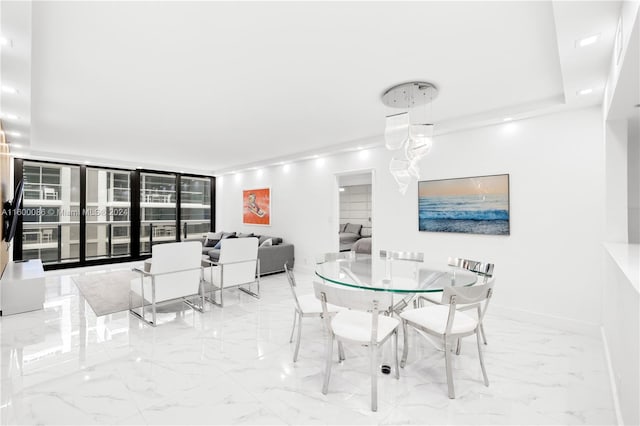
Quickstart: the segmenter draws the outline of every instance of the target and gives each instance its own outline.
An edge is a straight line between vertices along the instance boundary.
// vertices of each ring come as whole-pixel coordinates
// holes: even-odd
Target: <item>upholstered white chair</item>
[[[302,319],[310,317],[318,318],[322,318],[323,314],[322,304],[313,293],[301,295],[297,294],[297,283],[293,272],[285,262],[284,267],[294,300],[295,306],[294,317],[290,340],[292,344],[297,322],[298,330],[296,341],[296,345],[293,358],[293,362],[297,361],[300,346],[302,325]],[[332,305],[327,305],[328,312],[332,314],[336,313],[340,308]]]
[[[424,307],[405,311],[400,314],[402,320],[404,336],[404,345],[401,366],[405,366],[408,353],[408,326],[435,337],[441,339],[444,348],[446,372],[449,398],[454,399],[455,395],[451,363],[451,346],[458,343],[459,339],[475,334],[477,344],[480,363],[485,385],[490,386],[485,368],[480,340],[480,328],[493,291],[493,281],[488,283],[469,287],[448,287],[443,290],[441,304]],[[478,314],[477,318],[464,312],[457,310],[459,304],[468,306],[472,309],[478,308]]]
[[[161,244],[153,247],[150,270],[146,271],[138,268],[133,269],[140,274],[140,278],[133,279],[130,284],[131,292],[129,302],[130,313],[146,323],[155,327],[157,323],[156,318],[156,307],[159,303],[182,298],[191,308],[202,312],[204,304],[204,294],[201,287],[202,268],[201,261],[202,244],[196,241],[188,242]],[[138,294],[142,299],[141,313],[138,313],[132,304],[132,294]],[[186,297],[197,295],[201,298],[201,305],[197,306]],[[151,308],[152,321],[148,321],[145,314],[146,308],[149,304]]]
[[[480,281],[483,284],[494,281],[494,264],[481,262],[462,258],[449,257],[448,264],[452,268],[452,273],[455,274],[455,270],[458,269],[466,270],[477,274]],[[441,304],[442,300],[441,294],[436,292],[432,293],[424,293],[417,298],[418,305],[422,306],[424,301],[434,304]],[[480,330],[484,345],[487,345],[487,340],[483,325],[481,323]],[[469,306],[458,304],[458,310],[468,310]],[[459,344],[455,352],[459,354],[460,350]]]
[[[211,297],[206,299],[210,302],[221,307],[224,307],[223,294],[224,288],[238,287],[242,291],[254,297],[259,298],[260,284],[260,265],[258,257],[258,238],[249,237],[247,238],[231,238],[221,240],[220,256],[217,262],[206,260],[202,260],[209,265],[204,272],[204,279],[211,287]],[[251,291],[250,288],[240,287],[256,283],[257,287],[256,292]],[[219,293],[220,302],[216,302],[215,293]]]
[[[331,371],[333,351],[333,341],[336,340],[340,343],[354,343],[368,347],[370,351],[371,395],[371,411],[377,411],[377,381],[379,348],[392,336],[395,367],[395,377],[399,379],[399,374],[397,350],[397,332],[399,324],[398,319],[378,314],[382,311],[388,310],[392,303],[391,293],[348,289],[317,282],[314,282],[314,289],[316,297],[321,300],[323,309],[323,317],[326,323],[329,334],[327,349],[325,376],[322,390],[323,394],[327,394]],[[329,314],[329,305],[333,305],[350,309],[338,311],[332,318]]]

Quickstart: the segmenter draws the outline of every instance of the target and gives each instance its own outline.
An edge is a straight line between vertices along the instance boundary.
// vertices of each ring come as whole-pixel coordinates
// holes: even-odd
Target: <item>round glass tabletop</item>
[[[350,287],[378,291],[383,291],[401,293],[417,293],[440,292],[446,287],[453,286],[471,286],[477,282],[477,275],[471,272],[451,267],[445,263],[423,262],[400,260],[392,260],[366,255],[359,255],[354,259],[341,259],[317,263],[315,272],[317,276],[329,282]]]

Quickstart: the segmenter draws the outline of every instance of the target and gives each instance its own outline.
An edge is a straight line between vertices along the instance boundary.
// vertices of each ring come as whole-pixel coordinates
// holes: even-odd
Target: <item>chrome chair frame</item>
[[[238,286],[239,290],[257,299],[260,299],[260,258],[255,259],[251,259],[233,262],[225,262],[223,263],[211,261],[210,259],[203,259],[202,262],[209,264],[210,282],[212,288],[211,292],[211,297],[205,298],[205,300],[219,307],[224,307],[223,296],[223,290],[226,288],[234,288]],[[247,282],[248,283],[235,284],[224,288],[224,266],[238,264],[256,262],[256,280]],[[213,266],[219,266],[221,277],[220,287],[214,284],[213,279]],[[241,287],[245,285],[250,285],[255,282],[257,285],[257,291],[253,292],[249,289]],[[219,303],[215,300],[214,293],[219,291],[220,295],[220,301]]]
[[[299,302],[298,296],[295,290],[297,285],[293,271],[289,268],[286,262],[284,265],[285,272],[293,295],[295,305],[294,310],[294,318],[289,343],[293,343],[294,334],[296,327],[296,322],[298,326],[298,330],[295,349],[293,359],[293,363],[297,362],[301,340],[302,320],[304,318],[317,318],[324,319],[324,312],[304,312]],[[339,343],[339,362],[345,359],[343,347],[341,343]],[[329,311],[329,314],[333,314],[336,312]]]
[[[464,337],[475,334],[481,368],[485,386],[490,386],[484,363],[480,339],[480,335],[483,319],[493,293],[493,281],[479,286],[467,287],[455,287],[445,288],[443,292],[443,301],[448,301],[449,310],[445,330],[443,334],[406,319],[402,317],[402,323],[404,335],[404,343],[402,359],[400,364],[404,369],[408,354],[408,333],[407,326],[411,326],[417,330],[441,339],[444,347],[446,374],[447,378],[448,393],[449,399],[455,399],[455,395],[451,362],[451,352],[447,347],[447,343],[455,341],[459,348],[459,340]],[[469,310],[477,307],[479,315],[476,326],[473,330],[461,333],[453,333],[452,329],[457,311],[458,300],[462,304],[469,306]],[[484,300],[484,307],[480,306]]]
[[[494,264],[481,262],[463,258],[449,257],[448,260],[448,266],[455,268],[463,269],[468,271],[473,272],[482,278],[482,284],[486,284],[493,279]],[[422,302],[425,301],[435,304],[441,304],[434,300],[423,296],[418,296],[414,302],[414,307],[422,306]],[[488,344],[483,326],[482,324],[480,329],[483,341],[486,346]],[[461,311],[472,309],[467,306],[462,306],[458,308]],[[460,354],[460,343],[458,342],[456,349],[456,354]],[[455,269],[454,271],[454,280],[455,278]]]
[[[328,392],[328,387],[330,379],[333,353],[333,344],[334,340],[338,341],[339,345],[344,341],[369,347],[370,353],[371,393],[371,408],[373,412],[377,411],[377,383],[378,367],[377,358],[379,348],[383,346],[385,342],[393,336],[392,342],[394,355],[395,367],[395,378],[399,380],[398,353],[397,355],[398,343],[398,326],[378,343],[378,327],[380,311],[380,301],[374,298],[366,308],[371,314],[372,321],[370,341],[366,343],[336,336],[332,329],[331,318],[327,309],[327,302],[348,308],[347,304],[343,304],[335,301],[328,301],[326,291],[331,286],[314,281],[314,288],[316,295],[322,302],[324,317],[329,335],[327,349],[325,375],[322,389],[322,393],[326,395]],[[336,291],[344,292],[353,296],[357,291],[342,289],[336,289]],[[367,301],[360,301],[355,309],[360,310]],[[389,295],[377,293],[381,298]]]
[[[379,253],[380,258],[389,261],[406,261],[420,263],[424,262],[424,253],[419,252],[384,250],[380,250]],[[402,298],[391,307],[389,314],[393,313],[398,314],[404,310],[415,296],[415,294],[411,293]],[[391,279],[392,271],[391,263],[389,263],[387,273],[388,278]]]
[[[183,302],[193,309],[199,312],[204,312],[204,304],[205,298],[202,283],[203,269],[201,265],[200,267],[160,273],[155,273],[147,272],[139,268],[133,268],[132,271],[140,273],[141,296],[142,300],[141,313],[138,313],[133,307],[131,290],[129,293],[129,309],[130,313],[147,324],[156,327],[157,323],[157,317],[156,306],[160,303],[167,303],[172,302],[181,298]],[[195,294],[190,296],[199,296],[201,299],[201,305],[199,306],[187,299],[188,296],[184,296],[175,299],[156,302],[156,292],[155,277],[174,274],[182,272],[192,271],[200,268],[201,274],[199,290],[199,294]],[[150,277],[152,294],[151,300],[152,320],[150,321],[146,319],[145,310],[144,283],[144,277]]]

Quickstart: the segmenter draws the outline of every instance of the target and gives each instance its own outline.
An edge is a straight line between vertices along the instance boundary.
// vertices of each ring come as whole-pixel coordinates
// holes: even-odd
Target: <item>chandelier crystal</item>
[[[424,106],[426,116],[426,105],[431,104],[438,93],[438,89],[433,84],[426,82],[411,82],[395,86],[387,90],[382,96],[383,103],[392,108],[400,108],[406,110],[399,113],[390,114],[386,117],[385,138],[385,145],[388,150],[393,151],[403,150],[404,158],[393,156],[390,165],[390,171],[397,183],[400,193],[405,194],[412,179],[420,179],[419,161],[430,152],[433,142],[434,125],[426,122],[426,117],[422,117],[420,121],[412,124],[411,117],[418,115],[420,106]]]

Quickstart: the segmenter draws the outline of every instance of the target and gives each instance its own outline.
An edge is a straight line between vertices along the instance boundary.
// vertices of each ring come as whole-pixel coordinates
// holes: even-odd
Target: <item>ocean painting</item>
[[[419,201],[418,205],[419,223],[419,231],[504,235],[509,235],[510,231],[509,222],[509,174],[499,175],[461,178],[418,182]]]

